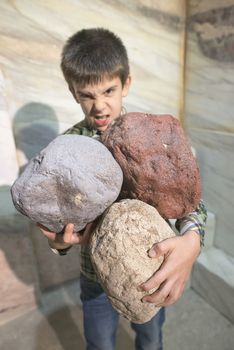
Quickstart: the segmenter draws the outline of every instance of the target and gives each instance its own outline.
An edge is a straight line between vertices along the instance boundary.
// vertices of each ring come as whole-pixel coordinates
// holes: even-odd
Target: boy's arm
[[[200,252],[201,242],[203,245],[204,235],[204,228],[207,216],[206,209],[202,201],[201,201],[195,211],[177,222],[176,225],[181,231],[181,235],[168,239],[156,244],[150,249],[149,254],[150,258],[157,258],[160,256],[164,256],[164,260],[159,270],[147,281],[141,285],[142,289],[148,291],[154,288],[159,288],[153,293],[143,298],[143,301],[154,303],[158,306],[167,306],[176,302],[182,294],[185,284],[188,279],[194,263]]]
[[[71,224],[66,225],[65,229],[63,234],[58,234],[50,231],[46,228],[39,224],[38,225],[38,226],[43,234],[43,235],[47,237],[50,248],[56,253],[60,255],[66,255],[67,251],[74,245],[81,244],[87,244],[89,240],[91,234],[95,228],[97,224],[98,219],[97,219],[91,223],[87,224],[85,228],[82,232],[74,232],[74,226],[75,225]]]

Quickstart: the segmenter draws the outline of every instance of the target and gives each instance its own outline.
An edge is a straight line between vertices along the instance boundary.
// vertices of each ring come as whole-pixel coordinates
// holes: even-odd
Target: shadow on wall
[[[3,303],[0,307],[0,312],[5,312],[9,309],[17,307],[21,305],[27,305],[30,301],[30,294],[35,293],[35,301],[39,300],[38,295],[40,295],[39,277],[40,273],[36,268],[39,260],[35,253],[33,241],[28,233],[31,231],[30,222],[27,218],[18,214],[13,214],[11,209],[6,214],[1,217],[0,228],[0,245],[4,255],[3,259],[2,282],[2,288],[0,288]],[[13,132],[18,155],[19,162],[21,162],[20,173],[23,171],[29,160],[50,143],[58,134],[59,129],[56,115],[53,109],[49,106],[41,103],[32,102],[19,109],[15,115],[13,122]],[[58,338],[64,349],[75,349],[75,347],[69,347],[68,337],[67,332],[61,332],[60,322],[57,316],[57,311],[45,316]],[[66,310],[66,327],[79,337],[79,331],[70,314],[70,310]],[[11,205],[10,186],[5,185],[0,188],[3,200]],[[58,266],[64,262],[65,261],[55,262]],[[38,350],[40,347],[40,342],[38,342]],[[52,265],[47,260],[48,266]],[[51,261],[55,257],[51,256]],[[52,275],[54,270],[51,270]],[[7,292],[6,286],[7,282]]]
[[[35,155],[53,139],[57,136],[58,130],[58,122],[55,113],[52,108],[46,105],[32,102],[24,106],[17,111],[13,123],[13,130],[17,151],[21,153],[24,158],[26,164],[20,168],[21,172],[31,158]],[[16,215],[12,210],[11,198],[9,185],[0,186],[1,198],[5,204],[6,210],[1,216],[0,229],[0,242],[5,254],[9,266],[19,280],[26,284],[32,284],[32,274],[28,272],[28,268],[25,264],[30,261],[24,261],[23,257],[25,252],[29,256],[27,252],[30,247],[29,239],[25,232],[28,228],[30,222],[27,218],[20,214]]]
[[[22,159],[23,163],[20,168],[21,173],[22,171],[29,160],[33,157],[41,150],[47,146],[58,134],[59,129],[58,126],[58,121],[55,113],[53,109],[49,106],[41,103],[32,102],[19,109],[15,115],[13,123],[13,132],[17,150],[19,154],[19,159]]]

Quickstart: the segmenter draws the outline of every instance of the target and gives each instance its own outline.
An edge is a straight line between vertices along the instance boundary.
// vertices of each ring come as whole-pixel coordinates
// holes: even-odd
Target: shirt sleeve
[[[187,231],[192,230],[196,231],[200,236],[201,247],[202,246],[204,246],[205,226],[207,218],[207,211],[205,206],[203,200],[201,200],[198,205],[196,209],[192,212],[184,217],[177,220],[175,224],[176,229],[178,230],[180,235],[184,235]]]
[[[61,134],[65,135],[72,134],[80,135],[82,134],[82,130],[76,125],[68,129]]]

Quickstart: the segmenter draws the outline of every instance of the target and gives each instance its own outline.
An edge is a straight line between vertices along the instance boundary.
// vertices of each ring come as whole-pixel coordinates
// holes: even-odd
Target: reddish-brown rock
[[[129,113],[118,119],[102,136],[102,141],[112,153],[121,167],[124,174],[124,180],[120,196],[120,198],[129,198],[141,200],[155,207],[163,218],[178,218],[182,217],[195,209],[200,199],[201,191],[199,171],[194,157],[184,132],[178,120],[170,115],[156,115],[134,112],[136,113]]]

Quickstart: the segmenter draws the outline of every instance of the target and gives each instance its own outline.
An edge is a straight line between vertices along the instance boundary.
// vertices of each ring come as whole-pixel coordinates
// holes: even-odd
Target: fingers
[[[150,295],[145,296],[142,300],[145,302],[153,303],[158,306],[163,304],[167,299],[170,293],[172,286],[172,281],[171,283],[166,282],[162,284],[161,285],[158,290],[153,293]]]
[[[67,245],[67,246],[75,244],[79,244],[81,236],[77,233],[75,233],[73,232],[74,226],[75,225],[71,224],[66,225],[64,230],[64,234],[58,234],[54,232],[50,232],[47,228],[40,224],[37,224],[43,234],[48,238],[52,245],[52,242],[59,246],[60,245]]]
[[[180,261],[181,253],[181,249],[178,248],[178,244],[180,244],[180,240],[175,237],[163,241],[154,245],[149,252],[149,256],[155,255],[154,257],[158,258],[163,256],[163,262],[160,267],[151,278],[149,278],[146,282],[141,284],[142,289],[148,292],[153,289],[157,289],[151,294],[144,297],[141,301],[153,303],[159,307],[164,306],[170,305],[177,301],[180,297],[184,288],[185,283],[187,276],[187,270],[183,270],[184,263]]]
[[[73,236],[74,224],[69,223],[69,224],[66,225],[64,231],[63,238],[63,242],[67,244],[72,244],[73,238]]]
[[[149,257],[153,258],[157,258],[163,255],[168,255],[172,250],[174,246],[174,242],[173,239],[169,239],[171,238],[167,239],[166,239],[158,243],[154,244],[148,252]]]
[[[50,232],[47,228],[40,224],[37,224],[37,225],[45,236],[52,242],[56,244],[64,244],[68,246],[70,245],[79,244],[87,244],[89,241],[92,233],[98,224],[99,219],[98,217],[95,221],[88,224],[86,226],[82,233],[78,232],[74,232],[74,224],[70,223],[65,226],[64,233],[62,234],[57,234],[53,232]]]
[[[173,304],[179,300],[179,299],[182,295],[184,288],[185,284],[174,283],[176,284],[173,286],[173,290],[170,293],[165,301],[164,300],[163,306],[168,306]]]
[[[163,307],[168,306],[175,303],[181,296],[184,288],[184,284],[181,284],[179,281],[175,280],[169,280],[167,281],[161,285],[159,289],[150,295],[145,296],[142,300],[144,302],[154,303],[157,307]]]
[[[54,241],[56,237],[56,233],[52,232],[51,232],[45,227],[38,223],[37,224],[37,225],[41,231],[49,240]]]
[[[159,288],[159,287],[165,280],[165,275],[164,271],[160,269],[148,280],[146,282],[142,283],[140,287],[145,291],[150,291],[150,290],[155,288]]]
[[[157,288],[169,278],[173,273],[173,268],[174,266],[173,261],[169,262],[168,261],[167,259],[164,259],[160,267],[155,273],[153,276],[149,278],[146,282],[142,283],[140,287],[144,290],[147,291],[149,291],[154,288]]]
[[[63,239],[64,243],[71,244],[85,244],[89,243],[90,238],[92,233],[98,224],[99,218],[96,219],[96,220],[92,222],[87,224],[82,234],[78,232],[74,232],[74,225],[72,224],[68,224],[65,228]]]

